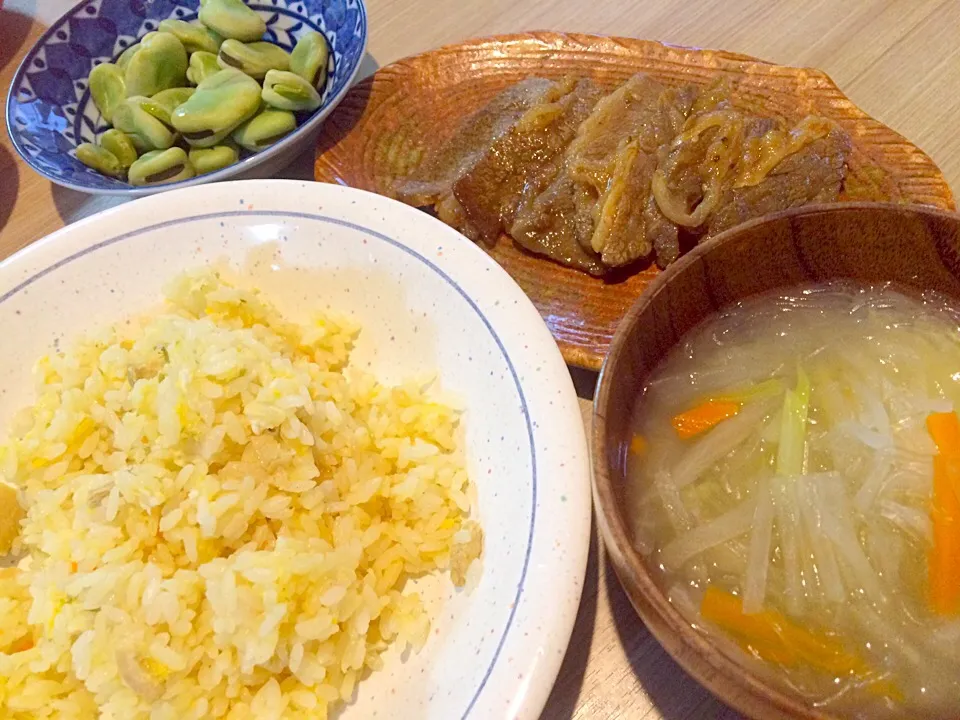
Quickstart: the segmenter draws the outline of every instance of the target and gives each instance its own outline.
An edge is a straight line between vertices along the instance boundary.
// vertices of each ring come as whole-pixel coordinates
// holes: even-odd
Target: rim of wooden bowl
[[[845,213],[860,211],[906,215],[953,224],[960,234],[960,215],[931,207],[891,203],[851,202],[841,204],[813,205],[784,211],[750,221],[725,232],[689,252],[657,277],[631,307],[619,325],[600,374],[594,402],[592,439],[594,471],[593,486],[596,516],[607,554],[634,608],[646,626],[672,658],[701,684],[726,703],[745,715],[756,718],[784,717],[823,720],[837,717],[818,710],[800,697],[762,678],[742,660],[725,651],[701,632],[693,628],[656,582],[640,553],[634,548],[618,491],[623,482],[624,443],[617,444],[606,422],[610,406],[619,400],[614,394],[620,363],[637,326],[661,293],[687,272],[695,272],[704,257],[753,233],[756,227],[768,224],[772,227],[800,216]],[[709,316],[714,310],[708,306],[698,322]],[[627,400],[632,412],[636,397]],[[620,464],[613,460],[619,452]],[[778,287],[788,287],[793,283],[784,283]],[[635,382],[641,386],[645,377]]]

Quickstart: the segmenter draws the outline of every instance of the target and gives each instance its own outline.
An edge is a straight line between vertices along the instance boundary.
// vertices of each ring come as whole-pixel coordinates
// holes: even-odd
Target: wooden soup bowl
[[[935,290],[960,299],[960,215],[925,207],[878,203],[853,203],[799,208],[745,223],[694,249],[656,278],[619,325],[602,370],[594,405],[593,431],[595,508],[609,558],[637,613],[660,643],[681,666],[724,702],[752,718],[830,718],[785,686],[760,676],[737,656],[694,629],[674,605],[670,603],[641,554],[633,546],[624,503],[627,458],[634,407],[649,374],[680,338],[717,310],[755,294],[811,282],[848,278],[870,283],[893,282],[908,290]]]

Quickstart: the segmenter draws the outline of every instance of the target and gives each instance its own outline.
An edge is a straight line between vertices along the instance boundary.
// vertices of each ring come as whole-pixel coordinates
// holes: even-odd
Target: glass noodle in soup
[[[667,594],[693,625],[764,674],[794,689],[824,711],[851,718],[953,718],[960,712],[960,420],[960,315],[952,302],[938,296],[909,297],[890,287],[837,283],[754,297],[712,317],[696,328],[651,375],[636,409],[629,461],[631,517],[635,544],[655,569]]]

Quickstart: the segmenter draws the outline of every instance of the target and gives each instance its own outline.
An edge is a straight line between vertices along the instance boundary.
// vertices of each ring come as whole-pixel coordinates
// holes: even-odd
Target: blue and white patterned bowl
[[[165,18],[195,19],[199,6],[198,0],[84,0],[53,24],[25,57],[12,82],[6,104],[6,125],[16,150],[34,170],[59,185],[83,192],[133,197],[236,177],[265,177],[279,170],[310,147],[323,120],[334,109],[349,88],[359,68],[367,44],[367,14],[362,0],[255,0],[248,5],[263,16],[267,24],[266,39],[290,51],[301,33],[314,30],[324,33],[331,47],[331,66],[322,104],[295,132],[269,148],[223,170],[178,182],[149,187],[136,187],[87,168],[72,155],[78,144],[92,141],[108,127],[91,100],[86,79],[94,65],[111,61]]]

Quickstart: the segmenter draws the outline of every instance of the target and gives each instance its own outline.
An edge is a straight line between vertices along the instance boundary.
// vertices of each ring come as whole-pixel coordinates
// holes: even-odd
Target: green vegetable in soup
[[[796,389],[785,393],[781,418],[781,428],[777,461],[777,473],[786,476],[801,475],[804,471],[805,442],[810,392],[810,385],[807,375],[800,367],[797,374],[798,379]]]

